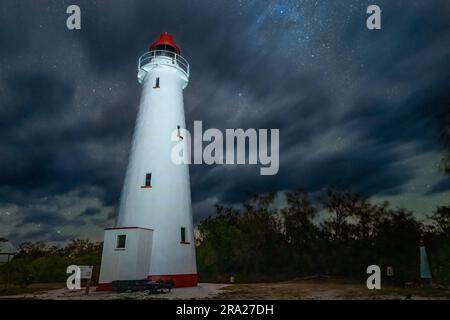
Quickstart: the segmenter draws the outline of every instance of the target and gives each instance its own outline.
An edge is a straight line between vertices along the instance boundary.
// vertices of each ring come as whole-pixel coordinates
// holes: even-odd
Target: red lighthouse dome
[[[176,45],[174,41],[172,36],[166,32],[161,34],[160,34],[159,38],[154,41],[149,47],[149,50],[152,51],[157,50],[161,50],[173,52],[177,54],[180,54],[181,52],[180,48]]]

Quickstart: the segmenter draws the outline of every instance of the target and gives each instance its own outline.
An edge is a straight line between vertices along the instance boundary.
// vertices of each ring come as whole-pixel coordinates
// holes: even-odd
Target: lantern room
[[[172,36],[166,32],[162,34],[161,34],[158,39],[155,40],[149,47],[149,51],[166,51],[178,54],[178,55],[182,54],[180,49],[175,43]]]
[[[166,32],[161,34],[155,41],[150,44],[149,50],[140,57],[138,63],[138,81],[142,84],[146,76],[151,69],[163,65],[172,67],[178,70],[182,73],[182,77],[186,84],[186,86],[189,78],[189,63],[180,55],[181,51],[174,41],[172,36]],[[157,83],[154,87],[159,87]]]

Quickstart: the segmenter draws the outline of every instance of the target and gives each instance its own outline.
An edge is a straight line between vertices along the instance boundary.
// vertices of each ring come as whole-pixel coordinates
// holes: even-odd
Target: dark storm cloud
[[[445,178],[440,181],[433,186],[432,187],[426,194],[426,195],[430,195],[442,192],[450,189],[450,178]]]
[[[62,116],[62,112],[70,102],[73,95],[73,86],[67,84],[51,75],[42,73],[32,73],[23,75],[15,75],[13,79],[9,78],[5,81],[8,85],[3,89],[5,93],[0,99],[1,103],[0,120],[0,135],[2,143],[2,155],[0,162],[1,168],[7,168],[0,176],[0,184],[8,188],[1,188],[0,192],[6,199],[8,191],[15,188],[29,190],[34,190],[39,184],[44,192],[48,191],[46,187],[50,186],[59,179],[52,172],[51,164],[57,151],[56,145],[49,144],[49,140],[54,140],[55,129],[52,125],[52,119]],[[40,123],[48,123],[42,127],[35,127]]]
[[[54,212],[42,212],[36,211],[38,212],[29,212],[22,221],[21,225],[19,225],[19,227],[28,224],[40,224],[40,223],[51,226],[60,225],[67,223],[67,219]]]
[[[110,211],[107,216],[108,219],[113,219],[115,218],[117,214],[116,211]]]
[[[435,129],[440,114],[447,110],[450,102],[449,89],[450,73],[447,68],[441,69],[448,64],[449,51],[444,44],[449,38],[449,26],[448,19],[439,14],[440,6],[431,4],[424,6],[420,6],[420,15],[418,5],[407,6],[393,5],[384,10],[385,28],[389,29],[388,37],[375,33],[369,34],[365,40],[358,34],[356,25],[349,25],[349,31],[344,39],[350,42],[363,52],[354,62],[364,64],[365,80],[367,89],[356,95],[356,101],[351,113],[348,113],[349,121],[356,121],[365,125],[359,127],[365,139],[376,138],[379,143],[400,143],[415,142],[419,144],[421,148],[433,148],[437,146],[432,142],[436,137]],[[399,101],[397,97],[392,97],[391,90],[397,88],[409,88],[413,89]],[[448,3],[442,3],[443,7],[448,9]]]
[[[78,237],[74,234],[61,234],[56,231],[50,227],[43,227],[32,231],[26,232],[23,234],[16,233],[9,237],[16,239],[17,242],[32,241],[40,241],[59,242],[63,242],[75,239]]]
[[[4,1],[2,4],[0,13],[1,17],[0,22],[0,55],[8,57],[16,54],[21,51],[28,42],[32,32],[27,24],[27,21],[21,13],[21,4],[14,1]]]
[[[100,213],[101,212],[99,208],[92,207],[88,207],[80,213],[80,216],[84,216],[91,217],[96,215]]]
[[[232,170],[222,167],[215,167],[209,175],[198,179],[197,184],[199,188],[193,190],[193,199],[204,199],[212,194],[217,196],[219,201],[230,203],[239,202],[247,193],[256,192],[263,192],[294,189],[300,186],[312,191],[318,191],[329,185],[349,185],[368,194],[392,195],[402,192],[403,183],[411,178],[412,172],[409,168],[394,164],[401,156],[390,150],[386,151],[383,146],[368,146],[356,153],[351,150],[298,161],[302,158],[298,155],[292,159],[281,157],[280,170],[276,176],[255,178],[258,174],[259,168]]]
[[[42,209],[27,209],[24,213],[24,217],[18,227],[22,227],[30,224],[33,225],[43,225],[49,227],[53,227],[66,225],[70,225],[81,226],[85,224],[85,222],[79,219],[69,219],[60,212],[56,211],[52,211],[51,209],[46,210]]]
[[[205,216],[214,201],[232,203],[241,201],[247,191],[258,192],[286,190],[302,186],[313,192],[334,184],[347,184],[369,195],[400,195],[419,175],[418,167],[433,167],[432,163],[410,163],[405,160],[427,152],[439,154],[437,117],[446,110],[450,102],[450,67],[448,2],[436,0],[421,4],[408,1],[377,1],[383,12],[383,30],[370,32],[365,27],[367,1],[318,2],[278,1],[111,1],[106,2],[78,1],[4,1],[0,10],[0,163],[3,169],[0,175],[0,205],[18,206],[16,225],[26,229],[42,222],[49,227],[18,234],[18,238],[68,239],[75,234],[61,235],[50,229],[58,226],[83,224],[85,220],[69,219],[62,213],[77,203],[87,203],[75,209],[84,218],[89,217],[98,228],[112,220],[120,195],[141,88],[136,81],[136,60],[161,31],[172,33],[191,66],[191,79],[185,94],[186,119],[190,130],[194,120],[202,120],[205,128],[280,128],[280,170],[277,176],[260,176],[257,166],[191,166],[192,194],[196,217]],[[65,27],[65,9],[70,4],[79,4],[82,10],[82,31],[68,31]],[[429,193],[448,192],[450,185],[445,180],[434,183]],[[37,204],[48,208],[32,211],[27,206]],[[58,208],[54,209],[55,198],[65,196]]]

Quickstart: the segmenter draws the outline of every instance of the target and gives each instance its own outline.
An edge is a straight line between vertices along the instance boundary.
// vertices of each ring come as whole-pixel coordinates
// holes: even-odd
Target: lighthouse
[[[134,280],[147,279],[156,281],[163,280],[172,280],[175,287],[197,286],[197,276],[190,190],[189,167],[185,164],[174,164],[171,159],[171,152],[173,147],[183,139],[180,132],[186,127],[183,100],[183,91],[189,82],[189,64],[181,55],[181,50],[175,43],[171,35],[164,33],[149,46],[149,51],[139,58],[137,78],[142,87],[141,99],[134,131],[132,144],[115,227],[105,229],[102,257],[98,290],[107,290],[111,288],[111,282],[117,280]],[[178,132],[177,136],[180,141],[174,141],[170,138],[174,132]]]

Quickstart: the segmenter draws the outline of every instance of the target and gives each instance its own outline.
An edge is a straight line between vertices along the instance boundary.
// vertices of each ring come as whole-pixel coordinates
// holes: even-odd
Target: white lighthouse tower
[[[149,51],[139,58],[138,69],[138,82],[143,85],[142,93],[125,180],[122,192],[116,227],[105,229],[101,268],[98,290],[108,290],[113,280],[137,280],[141,279],[162,280],[173,280],[175,287],[197,286],[197,277],[192,218],[189,172],[188,166],[184,164],[174,164],[171,159],[171,150],[178,142],[171,139],[172,133],[185,127],[185,121],[183,101],[183,89],[187,86],[189,78],[189,66],[186,60],[180,55],[181,51],[169,34],[165,33],[150,45]]]

